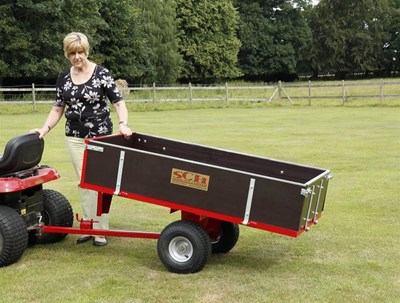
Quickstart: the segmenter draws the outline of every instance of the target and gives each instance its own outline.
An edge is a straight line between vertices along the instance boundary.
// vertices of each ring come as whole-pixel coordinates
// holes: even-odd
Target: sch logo
[[[171,174],[171,183],[177,185],[188,187],[200,190],[207,191],[208,191],[208,187],[210,179],[210,176],[184,170],[173,168]]]

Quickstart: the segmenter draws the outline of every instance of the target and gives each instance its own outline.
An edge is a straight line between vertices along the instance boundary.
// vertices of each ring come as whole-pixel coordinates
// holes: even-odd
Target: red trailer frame
[[[312,167],[225,150],[152,136],[145,134],[136,133],[127,141],[120,135],[115,135],[86,139],[86,143],[80,187],[98,191],[97,215],[109,213],[113,195],[158,205],[170,208],[171,212],[181,211],[181,220],[170,224],[160,233],[152,232],[93,229],[93,221],[76,218],[80,224],[79,228],[72,228],[40,225],[43,233],[67,233],[139,238],[158,239],[158,253],[161,260],[170,271],[180,273],[192,273],[201,270],[211,252],[227,252],[234,247],[239,238],[239,224],[296,238],[318,221],[324,208],[328,183],[332,175],[329,170]]]

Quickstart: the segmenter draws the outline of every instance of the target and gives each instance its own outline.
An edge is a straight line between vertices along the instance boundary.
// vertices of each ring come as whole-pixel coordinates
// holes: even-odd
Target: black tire
[[[220,232],[219,234],[215,240],[211,240],[212,248],[212,253],[226,253],[230,251],[236,244],[238,240],[239,236],[239,228],[238,224],[236,224],[228,222],[222,222]]]
[[[27,247],[28,243],[28,232],[27,227],[22,217],[13,209],[9,207],[5,206],[0,206],[0,267],[6,266],[11,264],[18,260],[23,254]]]
[[[42,222],[46,225],[52,226],[67,227],[72,227],[73,223],[73,211],[71,206],[69,202],[62,194],[58,192],[53,190],[45,189],[43,192],[43,201],[44,211],[42,215]],[[64,239],[68,235],[61,233],[39,233],[35,230],[30,232],[29,241],[32,244],[45,244],[58,242]]]
[[[211,243],[209,237],[203,228],[199,224],[189,221],[177,221],[170,224],[162,231],[158,240],[157,247],[158,254],[160,259],[167,269],[171,272],[182,274],[194,273],[203,269],[211,253]]]

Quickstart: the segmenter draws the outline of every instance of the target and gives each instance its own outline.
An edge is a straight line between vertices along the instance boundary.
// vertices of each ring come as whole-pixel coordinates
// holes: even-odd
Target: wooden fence
[[[397,98],[397,104],[400,99],[400,81],[386,81],[382,79],[371,81],[344,81],[324,83],[320,81],[315,83],[309,82],[285,83],[279,82],[275,85],[235,85],[226,83],[222,85],[194,85],[190,84],[177,86],[159,86],[155,84],[141,87],[129,86],[125,89],[124,99],[128,102],[149,102],[155,108],[163,102],[188,102],[191,106],[196,102],[212,101],[223,102],[227,107],[233,102],[271,102],[284,101],[311,105],[319,100],[338,100],[342,104],[346,104],[351,100],[372,98],[378,103],[384,103],[387,98]],[[38,103],[52,103],[55,95],[55,87],[37,87],[33,84],[28,87],[0,87],[0,104],[13,103],[30,103],[35,108]]]

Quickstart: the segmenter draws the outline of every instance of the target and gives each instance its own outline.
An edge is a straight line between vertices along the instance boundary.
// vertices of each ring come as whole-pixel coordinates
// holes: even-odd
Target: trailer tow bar
[[[116,230],[93,229],[93,223],[97,223],[93,219],[89,220],[81,219],[78,218],[78,214],[76,214],[77,221],[81,224],[79,228],[57,226],[45,225],[42,223],[37,224],[36,226],[40,231],[42,233],[52,233],[75,234],[96,235],[116,237],[138,238],[149,239],[159,239],[161,233],[155,232],[134,231]]]

